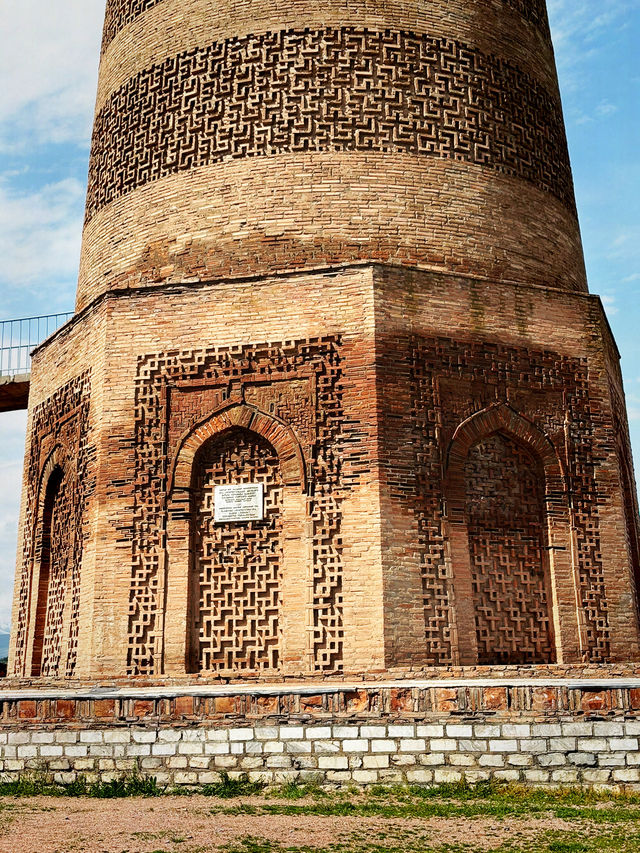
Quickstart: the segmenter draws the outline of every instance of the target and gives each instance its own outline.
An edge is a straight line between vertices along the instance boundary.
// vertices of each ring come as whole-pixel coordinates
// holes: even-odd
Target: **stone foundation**
[[[413,681],[350,685],[314,684],[303,685],[108,689],[53,691],[26,689],[0,692],[0,778],[6,781],[30,772],[47,772],[60,782],[69,782],[82,775],[89,780],[106,780],[135,771],[155,777],[160,785],[199,785],[217,781],[222,772],[272,783],[315,780],[323,784],[424,784],[491,779],[537,784],[640,785],[640,678],[601,680],[505,680]]]

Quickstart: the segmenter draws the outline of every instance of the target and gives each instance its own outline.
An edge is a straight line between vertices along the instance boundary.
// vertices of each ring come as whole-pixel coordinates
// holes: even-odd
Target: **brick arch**
[[[473,571],[470,550],[466,503],[467,499],[465,468],[470,451],[474,446],[496,434],[501,434],[518,444],[538,460],[544,473],[543,497],[546,519],[549,585],[549,600],[554,637],[556,662],[561,663],[580,659],[585,642],[576,603],[577,594],[571,531],[571,517],[565,471],[559,455],[549,437],[534,424],[505,403],[499,403],[475,413],[457,426],[446,453],[444,481],[445,517],[455,610],[455,633],[458,649],[458,662],[474,666],[478,660],[473,587],[472,583]]]
[[[181,439],[169,483],[169,491],[189,489],[194,460],[197,452],[206,441],[235,427],[240,427],[256,433],[266,439],[274,448],[278,456],[283,484],[288,486],[305,485],[305,466],[301,447],[292,429],[282,421],[252,406],[242,403],[231,403],[217,410],[185,433]]]
[[[63,450],[60,445],[56,445],[49,454],[41,469],[38,487],[38,512],[40,513],[50,478],[56,468],[60,469],[64,477],[66,467]]]
[[[505,403],[500,403],[473,414],[457,427],[448,448],[446,462],[445,488],[450,514],[457,515],[460,511],[464,512],[465,493],[464,470],[466,460],[471,447],[494,433],[500,432],[505,434],[534,453],[544,467],[547,501],[551,495],[557,497],[566,494],[566,481],[562,464],[554,446],[548,436],[538,427]],[[551,509],[555,502],[551,501]]]
[[[194,460],[192,479],[190,526],[191,562],[188,581],[187,645],[186,664],[189,673],[228,671],[238,673],[277,672],[281,659],[282,633],[282,562],[283,486],[278,455],[273,445],[257,432],[237,426],[216,434],[201,445]],[[263,484],[263,514],[259,519],[240,523],[213,522],[216,487],[247,482]]]
[[[62,449],[58,444],[50,453],[42,467],[38,487],[35,557],[32,569],[32,598],[31,603],[32,615],[30,629],[30,650],[28,656],[29,676],[40,677],[43,663],[45,632],[50,601],[50,587],[53,559],[51,536],[54,507],[61,493],[65,477],[65,467]]]
[[[310,634],[304,629],[308,617],[306,597],[302,593],[312,583],[313,569],[310,559],[312,552],[310,537],[311,529],[307,523],[308,509],[304,455],[291,426],[240,400],[229,402],[187,431],[179,442],[176,458],[170,474],[166,536],[167,540],[166,562],[161,577],[164,588],[159,590],[159,600],[164,601],[164,611],[160,614],[161,636],[156,651],[164,673],[182,675],[191,664],[187,632],[183,629],[189,619],[189,580],[193,556],[192,517],[194,490],[193,474],[198,452],[209,441],[222,439],[236,428],[257,434],[271,446],[277,455],[282,492],[280,508],[281,538],[281,598],[287,601],[287,611],[283,616],[280,655],[283,673],[287,668],[297,672],[309,667],[310,649]],[[179,615],[172,619],[170,613]]]

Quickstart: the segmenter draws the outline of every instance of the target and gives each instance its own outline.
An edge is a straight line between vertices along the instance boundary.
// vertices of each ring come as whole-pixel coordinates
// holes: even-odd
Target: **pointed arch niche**
[[[574,567],[569,504],[561,463],[549,438],[537,427],[503,402],[476,413],[458,426],[448,449],[445,480],[445,497],[455,611],[455,640],[461,665],[562,663],[581,660],[583,643]]]
[[[301,672],[310,670],[312,553],[307,515],[304,456],[290,426],[241,401],[220,408],[182,437],[170,477],[164,600],[164,673],[171,674],[207,672],[244,674],[261,671]],[[264,482],[266,510],[264,523],[252,522],[214,525],[212,511],[212,493],[214,484]]]
[[[32,677],[64,677],[66,672],[71,606],[71,574],[70,567],[73,545],[70,541],[70,510],[67,492],[68,484],[60,448],[56,447],[50,454],[43,467],[39,485],[36,536],[30,600],[30,615],[28,653],[28,674]]]

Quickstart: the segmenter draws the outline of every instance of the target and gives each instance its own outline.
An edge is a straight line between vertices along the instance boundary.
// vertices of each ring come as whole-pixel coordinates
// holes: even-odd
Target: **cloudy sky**
[[[104,0],[5,0],[0,6],[0,319],[72,310],[79,252],[89,144]],[[637,152],[640,141],[640,4],[635,0],[548,0],[561,84],[591,291],[602,295],[623,359],[623,365],[636,460],[640,463],[640,160]],[[0,630],[8,628],[15,556],[19,491],[26,419],[23,413],[0,414]]]

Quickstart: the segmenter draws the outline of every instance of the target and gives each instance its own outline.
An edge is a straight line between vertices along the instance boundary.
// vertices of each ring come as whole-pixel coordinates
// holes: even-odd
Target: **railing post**
[[[73,316],[73,312],[60,312],[60,313],[0,321],[0,377],[24,374],[30,372],[31,351]]]

